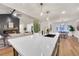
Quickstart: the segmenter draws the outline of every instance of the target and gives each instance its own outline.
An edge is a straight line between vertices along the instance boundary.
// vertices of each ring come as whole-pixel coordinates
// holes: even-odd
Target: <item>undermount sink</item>
[[[45,35],[45,37],[55,37],[57,35],[53,34],[49,34]]]

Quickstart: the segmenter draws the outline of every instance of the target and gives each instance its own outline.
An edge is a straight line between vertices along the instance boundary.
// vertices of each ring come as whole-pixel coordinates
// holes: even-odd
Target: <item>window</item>
[[[68,25],[66,24],[60,24],[56,27],[56,31],[59,32],[69,32],[68,27]]]

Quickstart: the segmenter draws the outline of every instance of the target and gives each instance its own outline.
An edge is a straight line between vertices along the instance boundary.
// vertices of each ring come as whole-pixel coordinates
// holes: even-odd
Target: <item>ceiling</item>
[[[49,20],[59,22],[64,21],[75,20],[79,19],[79,3],[44,3],[42,7],[43,16],[40,16],[41,10],[41,8],[40,3],[2,3],[4,4],[0,4],[0,14],[1,12],[1,8],[4,12],[5,14],[6,12],[9,13],[10,11],[9,10],[15,9],[20,12],[24,13],[25,15],[29,15],[29,16],[37,19],[44,20],[45,21],[47,16],[46,12],[49,11],[48,17],[49,15]],[[3,8],[1,6],[7,6]],[[7,9],[7,10],[6,11],[6,9]]]

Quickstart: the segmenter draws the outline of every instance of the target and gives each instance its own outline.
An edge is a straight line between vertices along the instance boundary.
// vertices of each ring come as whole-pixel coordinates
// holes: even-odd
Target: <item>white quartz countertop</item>
[[[19,37],[12,39],[8,39],[9,43],[13,46],[18,53],[23,56],[51,56],[52,53],[55,47],[56,43],[58,39],[59,34],[58,33],[54,33],[56,36],[53,38],[45,37],[41,35],[33,35],[27,36]]]

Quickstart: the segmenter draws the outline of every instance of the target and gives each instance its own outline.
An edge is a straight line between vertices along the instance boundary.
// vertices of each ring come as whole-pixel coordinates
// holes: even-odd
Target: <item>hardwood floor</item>
[[[79,43],[77,39],[78,38],[73,37],[69,37],[66,39],[60,39],[59,48],[59,54],[57,55],[62,56],[79,56]],[[0,49],[0,56],[13,56],[13,48],[11,47],[8,47]]]
[[[79,56],[79,43],[76,38],[72,37],[68,37],[67,39],[61,39],[60,42],[59,52],[59,56]]]
[[[13,48],[11,47],[8,47],[0,49],[0,56],[13,56]]]

